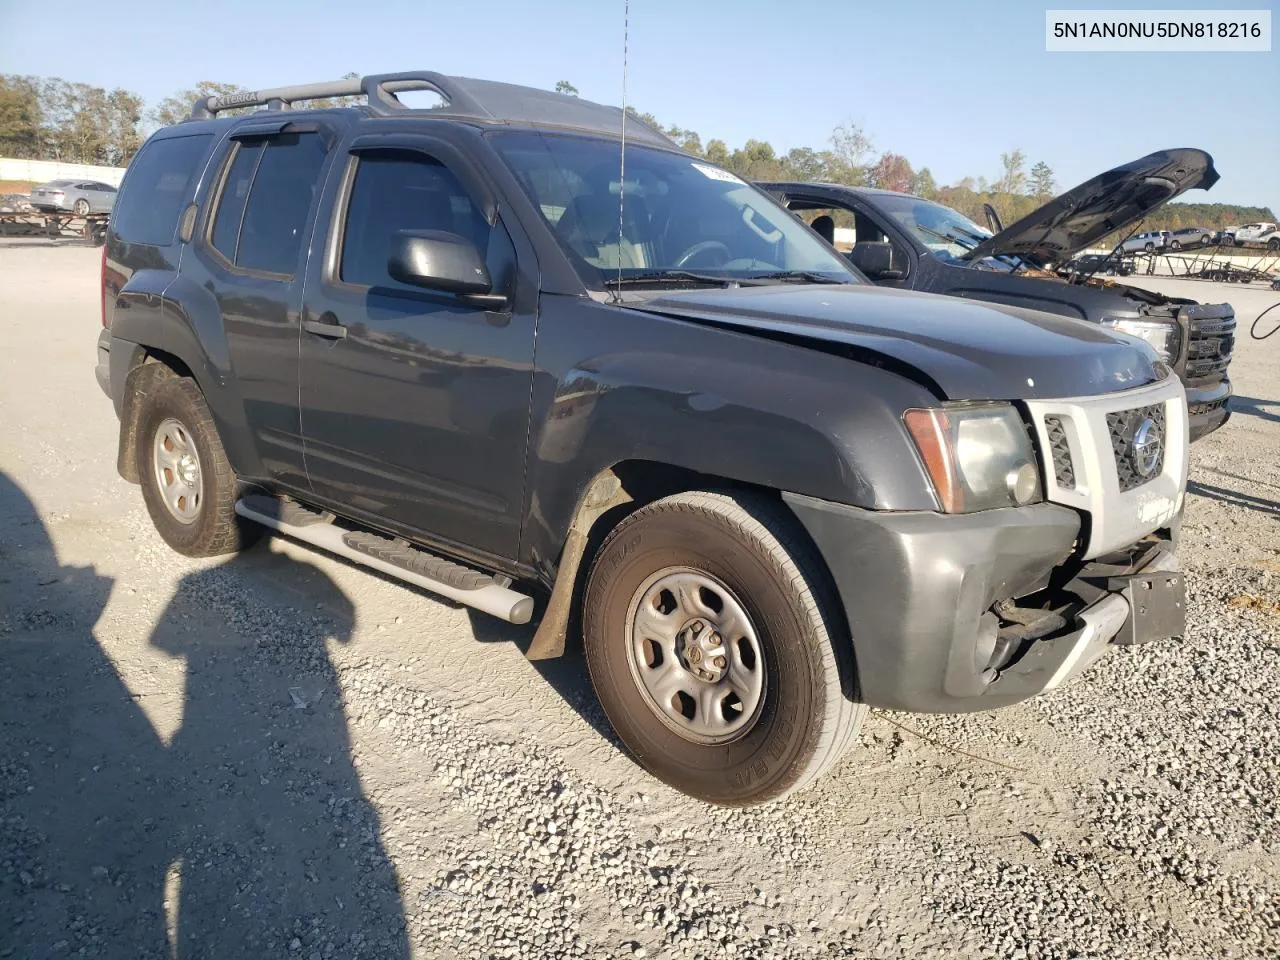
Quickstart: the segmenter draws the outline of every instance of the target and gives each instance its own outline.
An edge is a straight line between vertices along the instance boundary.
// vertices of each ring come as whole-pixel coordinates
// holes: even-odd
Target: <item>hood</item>
[[[1181,148],[1158,151],[1099,175],[1062,194],[974,248],[963,259],[975,261],[994,255],[1017,255],[1038,264],[1062,261],[1111,233],[1135,223],[1160,206],[1192,188],[1210,189],[1220,179],[1209,154],[1199,149]]]
[[[635,309],[720,326],[842,354],[891,369],[921,383],[940,399],[961,400],[1051,399],[1113,392],[1160,380],[1155,354],[1144,343],[1082,321],[1002,305],[860,285],[782,285],[689,291],[665,295],[636,304]]]

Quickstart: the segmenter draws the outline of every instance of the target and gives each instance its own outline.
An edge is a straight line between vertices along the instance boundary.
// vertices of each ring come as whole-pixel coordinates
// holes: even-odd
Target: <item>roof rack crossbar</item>
[[[431,71],[407,71],[200,98],[193,104],[190,120],[210,120],[222,112],[238,108],[265,106],[269,111],[288,111],[303,101],[343,97],[360,97],[368,101],[360,108],[375,116],[429,116],[583,130],[611,135],[621,132],[623,110],[555,92],[499,82],[447,76]],[[627,136],[653,145],[670,148],[676,145],[659,129],[653,128],[633,115],[627,120]],[[428,108],[402,103],[396,93],[423,90],[437,93],[443,102]]]
[[[438,93],[448,105],[450,113],[488,118],[493,116],[480,102],[445,76],[431,71],[410,71],[242,92],[200,98],[194,102],[190,119],[209,119],[226,110],[264,105],[273,110],[290,109],[294,102],[326,98],[365,95],[374,114],[387,115],[410,109],[395,97],[396,92],[411,90],[429,90]]]

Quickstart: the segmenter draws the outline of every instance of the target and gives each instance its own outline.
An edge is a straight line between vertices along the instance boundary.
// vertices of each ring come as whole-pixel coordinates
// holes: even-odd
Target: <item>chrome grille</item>
[[[1185,377],[1192,380],[1223,374],[1229,365],[1234,348],[1236,321],[1234,317],[1194,319],[1189,320],[1189,337],[1186,358]]]
[[[1065,489],[1075,489],[1075,473],[1070,451],[1061,418],[1054,416],[1045,416],[1044,423],[1049,442],[1055,478],[1059,487]]]
[[[1120,490],[1124,492],[1138,487],[1161,474],[1167,443],[1167,436],[1164,404],[1157,404],[1129,410],[1107,413],[1106,418],[1116,466]],[[1135,433],[1143,422],[1149,418],[1154,425],[1153,436],[1159,440],[1159,453],[1152,470],[1145,477],[1138,469],[1133,442]]]

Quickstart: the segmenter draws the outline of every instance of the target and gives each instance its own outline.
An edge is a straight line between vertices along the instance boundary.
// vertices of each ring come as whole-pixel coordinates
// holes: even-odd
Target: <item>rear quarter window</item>
[[[123,241],[165,247],[172,243],[182,209],[202,168],[211,144],[212,133],[151,140],[144,146],[132,163],[116,204],[113,216],[113,230]]]

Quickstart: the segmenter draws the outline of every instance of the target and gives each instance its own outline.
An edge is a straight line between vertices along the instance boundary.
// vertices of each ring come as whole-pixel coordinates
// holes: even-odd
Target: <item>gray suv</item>
[[[1173,552],[1187,478],[1188,418],[1182,383],[1144,342],[1085,323],[1013,307],[876,288],[768,195],[629,118],[616,109],[533,89],[417,71],[201,100],[188,120],[155,133],[130,165],[104,247],[98,378],[120,418],[117,467],[140,491],[160,536],[177,551],[199,557],[242,550],[266,527],[517,624],[537,622],[527,654],[551,658],[579,640],[604,711],[636,761],[677,788],[709,801],[737,806],[778,798],[813,781],[852,744],[868,707],[938,712],[989,710],[1062,685],[1111,649],[1182,634],[1184,589]],[[440,107],[414,110],[396,97],[408,88],[435,91]],[[367,105],[299,110],[309,98],[364,95]],[[250,104],[269,108],[243,116],[219,115]]]

